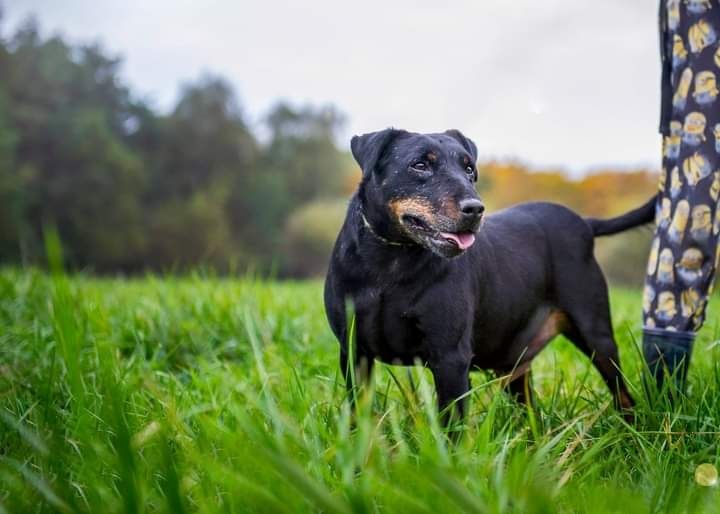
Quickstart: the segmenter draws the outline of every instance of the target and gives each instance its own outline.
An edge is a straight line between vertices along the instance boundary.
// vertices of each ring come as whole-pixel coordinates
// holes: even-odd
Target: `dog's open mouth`
[[[465,250],[471,246],[472,246],[475,240],[475,234],[471,232],[462,232],[456,233],[440,232],[440,236],[444,238],[447,241],[457,246],[460,250]]]
[[[403,225],[407,228],[418,233],[423,234],[425,238],[435,241],[435,244],[441,244],[451,245],[461,251],[467,250],[475,243],[475,233],[470,231],[450,232],[439,231],[430,226],[425,220],[420,217],[408,214],[406,214],[401,217]]]

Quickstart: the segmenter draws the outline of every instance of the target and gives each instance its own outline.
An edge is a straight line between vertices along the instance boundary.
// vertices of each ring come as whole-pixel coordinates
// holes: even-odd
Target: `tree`
[[[139,110],[136,114],[139,124],[138,130],[130,138],[141,150],[146,159],[149,187],[144,197],[145,206],[149,219],[150,242],[144,262],[158,268],[173,265],[192,266],[211,260],[216,266],[223,267],[231,260],[244,257],[247,262],[254,249],[235,236],[231,215],[238,207],[233,205],[235,192],[248,193],[240,186],[253,174],[258,156],[257,144],[245,121],[232,87],[223,79],[209,75],[183,87],[177,105],[169,116],[155,119],[148,111]],[[242,226],[253,224],[252,216],[241,216],[236,222]]]
[[[224,79],[207,75],[195,83],[187,84],[183,87],[177,104],[171,115],[164,120],[160,154],[159,168],[155,177],[154,194],[166,197],[186,197],[199,188],[204,188],[219,181],[234,181],[237,177],[249,174],[257,156],[257,144],[244,119],[232,88]]]
[[[281,256],[281,261],[286,263],[295,256],[283,254],[283,249],[304,247],[298,241],[299,235],[297,230],[287,231],[286,226],[302,206],[319,199],[337,198],[343,195],[347,180],[347,174],[356,172],[353,167],[349,167],[346,155],[339,151],[334,141],[336,133],[342,125],[343,117],[331,107],[315,109],[311,107],[295,108],[286,103],[279,103],[271,110],[266,119],[266,124],[270,135],[269,142],[263,147],[256,172],[243,177],[233,195],[231,215],[238,239],[244,241],[251,241],[256,255],[255,261],[267,260],[267,254]],[[294,242],[290,247],[284,242],[290,233]],[[298,266],[282,266],[281,269],[296,270]]]
[[[343,126],[343,118],[332,106],[316,109],[308,106],[297,109],[285,103],[279,103],[271,111],[267,118],[267,125],[271,135],[269,144],[264,150],[261,166],[266,172],[281,175],[287,186],[289,199],[293,207],[303,204],[318,198],[336,195],[342,190],[344,179],[342,173],[344,166],[342,153],[337,149],[335,142],[336,132]]]
[[[41,233],[44,226],[51,223],[57,225],[72,264],[84,266],[91,265],[100,269],[122,269],[131,265],[142,245],[140,199],[143,185],[140,161],[125,142],[127,134],[126,122],[131,113],[132,102],[128,91],[117,78],[118,60],[104,56],[97,46],[73,49],[57,36],[43,41],[35,21],[31,19],[22,26],[4,46],[2,55],[4,108],[0,114],[0,131],[3,135],[0,151],[4,153],[2,182],[4,194],[12,199],[9,204],[12,231],[4,227],[3,254],[14,253],[12,240],[21,240],[17,244],[30,259],[39,260],[42,255]]]
[[[9,108],[7,94],[4,88],[0,82],[0,261],[19,261],[23,257],[20,244],[23,221],[23,198],[20,186],[20,182],[13,172],[15,148],[18,138],[17,133],[11,125],[8,114]],[[0,76],[6,70],[6,66],[2,48],[0,48]]]

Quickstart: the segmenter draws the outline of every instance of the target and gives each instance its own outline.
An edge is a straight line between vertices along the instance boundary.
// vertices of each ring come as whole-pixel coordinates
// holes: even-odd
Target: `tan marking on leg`
[[[629,394],[623,391],[620,391],[617,396],[618,403],[621,409],[631,409],[634,407],[634,403],[633,399],[629,395]]]
[[[549,341],[557,335],[561,333],[567,328],[569,320],[564,312],[557,310],[552,312],[532,339],[528,345],[528,352],[533,357],[542,350]]]
[[[551,312],[527,345],[527,348],[516,367],[508,374],[502,377],[501,383],[505,387],[511,382],[520,378],[529,371],[532,359],[542,350],[552,338],[561,333],[567,328],[569,321],[564,312],[557,310]],[[499,375],[503,374],[500,371]]]
[[[517,365],[509,374],[505,374],[505,372],[496,370],[496,374],[501,378],[501,387],[507,387],[509,383],[514,381],[522,377],[529,371],[530,367],[530,361]]]

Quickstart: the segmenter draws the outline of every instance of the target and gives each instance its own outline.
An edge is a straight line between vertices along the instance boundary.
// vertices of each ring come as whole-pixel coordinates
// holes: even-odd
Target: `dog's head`
[[[456,130],[433,134],[420,134],[391,129],[353,137],[351,143],[352,153],[364,173],[359,194],[364,214],[375,231],[390,240],[420,245],[443,257],[455,257],[471,247],[481,223],[484,207],[475,190],[477,149],[474,143]]]

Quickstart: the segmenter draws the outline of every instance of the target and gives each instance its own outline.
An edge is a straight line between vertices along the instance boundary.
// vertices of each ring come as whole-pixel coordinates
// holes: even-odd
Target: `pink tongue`
[[[460,249],[464,250],[472,246],[475,240],[475,235],[469,232],[463,233],[451,233],[441,232],[441,235],[446,239],[454,241]]]

